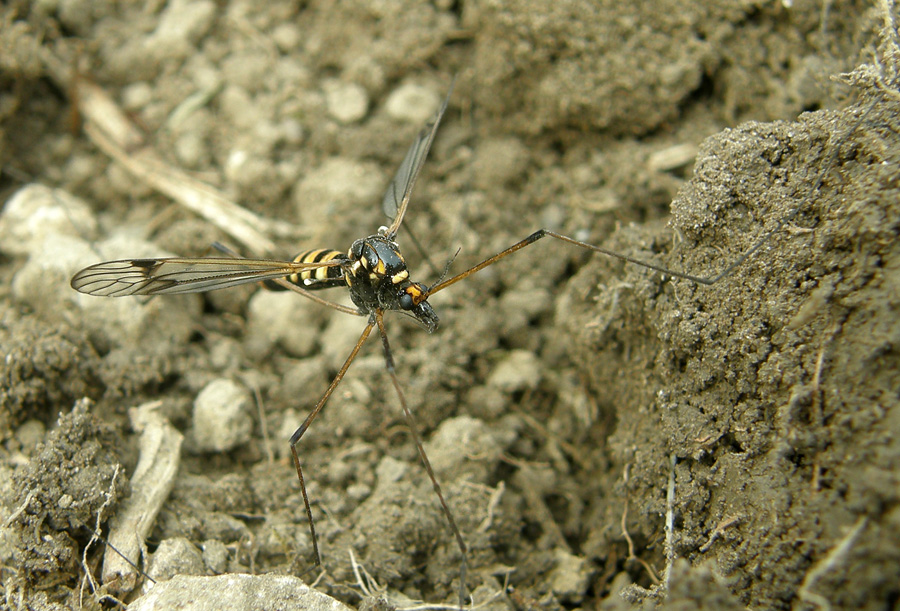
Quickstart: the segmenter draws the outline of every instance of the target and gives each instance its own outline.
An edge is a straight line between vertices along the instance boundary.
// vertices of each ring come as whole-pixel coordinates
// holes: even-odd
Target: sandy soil
[[[98,608],[103,592],[130,601],[141,593],[96,586],[105,545],[89,540],[97,524],[104,533],[142,489],[134,474],[144,447],[129,409],[149,403],[184,436],[177,476],[145,543],[142,565],[154,577],[242,572],[298,575],[351,606],[377,606],[373,585],[359,586],[348,549],[397,607],[412,600],[456,604],[461,556],[419,460],[385,367],[379,342],[371,338],[300,447],[324,564],[317,569],[287,439],[317,401],[358,337],[365,322],[293,296],[246,287],[198,296],[114,300],[75,295],[67,280],[79,268],[108,258],[203,254],[218,240],[247,255],[289,256],[313,246],[342,249],[382,225],[381,194],[416,133],[456,79],[450,104],[406,221],[431,263],[401,234],[412,275],[429,284],[458,249],[452,270],[462,270],[544,226],[697,277],[714,276],[771,231],[773,236],[750,259],[710,287],[545,239],[432,298],[442,327],[432,336],[397,315],[387,322],[400,380],[469,551],[466,586],[477,604],[496,609],[753,608],[758,609],[889,608],[900,600],[900,421],[900,328],[899,51],[883,7],[860,2],[624,3],[440,2],[179,2],[150,4],[72,1],[0,8],[0,184],[5,202],[32,182],[59,190],[38,192],[44,207],[0,217],[0,465],[2,600],[11,609]],[[111,96],[163,159],[269,220],[277,252],[246,244],[162,196],[101,152],[79,126],[78,96],[94,84]],[[237,399],[201,421],[196,404],[201,391],[222,378],[237,383]]]

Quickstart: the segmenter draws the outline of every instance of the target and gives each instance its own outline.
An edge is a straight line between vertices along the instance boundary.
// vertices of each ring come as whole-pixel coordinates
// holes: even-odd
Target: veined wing
[[[398,231],[406,211],[414,185],[433,142],[436,132],[447,106],[453,87],[453,82],[445,99],[436,114],[430,119],[419,133],[408,151],[396,174],[389,185],[384,195],[382,205],[383,211],[391,221],[386,235],[392,239]]]
[[[89,295],[114,297],[136,295],[166,295],[205,292],[259,281],[284,277],[312,269],[342,265],[340,260],[310,263],[260,259],[224,258],[183,258],[131,259],[103,262],[85,268],[74,275],[70,283],[73,289]]]

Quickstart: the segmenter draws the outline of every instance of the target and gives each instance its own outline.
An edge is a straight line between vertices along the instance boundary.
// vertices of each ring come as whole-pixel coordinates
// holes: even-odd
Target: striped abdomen
[[[285,279],[298,286],[308,290],[315,290],[343,286],[347,286],[344,277],[342,266],[332,266],[312,269],[288,276]],[[346,253],[329,249],[316,249],[303,252],[293,258],[293,262],[308,263],[315,263],[331,261],[337,259],[347,259]],[[284,288],[272,281],[265,281],[265,287],[274,290],[285,290]]]

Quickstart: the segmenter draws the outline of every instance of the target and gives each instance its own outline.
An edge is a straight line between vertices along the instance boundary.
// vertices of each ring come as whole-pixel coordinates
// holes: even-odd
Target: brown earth
[[[144,185],[99,151],[71,120],[79,80],[97,84],[119,103],[168,162],[212,184],[255,213],[293,223],[292,235],[273,235],[286,256],[320,245],[340,249],[381,225],[380,194],[422,123],[393,118],[386,100],[404,85],[441,99],[456,74],[450,105],[405,221],[438,269],[460,249],[452,270],[462,270],[544,226],[697,277],[716,275],[770,232],[774,234],[750,259],[709,287],[545,239],[432,298],[442,327],[431,337],[399,316],[387,321],[399,378],[469,550],[468,588],[476,601],[499,609],[632,608],[885,609],[900,601],[900,421],[900,328],[898,46],[884,6],[855,2],[596,3],[507,1],[426,3],[206,2],[145,5],[114,3],[11,4],[0,11],[0,155],[3,201],[30,182],[59,188],[88,202],[90,220],[73,236],[105,258],[104,239],[147,242],[159,251],[197,257],[225,234]],[[296,298],[296,310],[274,330],[253,324],[256,287],[192,297],[123,300],[138,329],[90,322],[61,274],[26,284],[23,269],[57,256],[47,243],[28,245],[7,233],[0,244],[0,417],[2,502],[2,598],[10,609],[97,608],[85,571],[97,572],[102,543],[84,550],[95,523],[105,527],[128,494],[139,451],[127,409],[153,400],[187,437],[178,476],[147,543],[150,560],[171,541],[188,542],[181,572],[294,573],[313,581],[312,546],[286,440],[325,389],[365,322]],[[371,604],[356,583],[347,549],[398,605],[407,598],[455,605],[461,562],[386,375],[379,342],[370,340],[300,447],[325,566],[316,587],[352,605]],[[251,434],[230,452],[201,451],[190,407],[200,390],[219,377],[258,392]],[[413,276],[432,283],[436,275],[401,232]],[[80,78],[64,83],[49,67],[48,54],[79,68]],[[340,109],[361,92],[366,108],[347,119]],[[319,171],[336,157],[344,173]]]

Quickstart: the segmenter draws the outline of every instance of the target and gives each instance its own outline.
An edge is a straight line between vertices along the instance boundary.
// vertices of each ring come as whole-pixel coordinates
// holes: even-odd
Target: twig
[[[660,582],[659,577],[650,565],[643,559],[635,555],[635,550],[633,541],[627,529],[627,517],[629,505],[628,498],[626,497],[621,519],[621,525],[622,533],[627,542],[628,554],[625,562],[634,561],[639,563],[647,572],[652,582],[657,586]],[[623,480],[627,487],[629,478],[630,464],[627,464],[623,471]]]
[[[87,562],[87,554],[92,544],[99,538],[97,533],[99,533],[101,528],[101,519],[103,514],[103,510],[111,505],[114,494],[116,481],[119,475],[121,465],[116,464],[115,468],[106,497],[106,499],[97,512],[96,521],[91,538],[85,546],[83,550],[82,561],[82,565],[91,586],[92,592],[96,592],[99,588],[97,583]]]
[[[253,392],[257,408],[260,424],[260,428],[263,438],[263,442],[269,464],[274,464],[275,458],[268,430],[265,410],[264,401],[258,386],[255,382],[249,381],[249,385]]]
[[[131,479],[133,493],[122,505],[120,512],[110,521],[109,548],[114,548],[117,552],[107,549],[101,574],[103,583],[108,585],[111,592],[121,595],[131,592],[137,583],[138,573],[134,565],[139,559],[142,543],[149,534],[159,510],[171,491],[180,461],[180,451],[183,437],[157,410],[161,402],[157,401],[145,404],[129,411],[133,428],[140,432],[140,457],[134,474]]]
[[[726,529],[739,523],[743,518],[743,516],[733,516],[724,520],[717,525],[711,534],[707,542],[700,546],[699,550],[702,554],[709,550],[712,545],[722,534]]]
[[[672,566],[676,557],[674,539],[674,513],[675,491],[675,468],[677,459],[674,453],[670,456],[670,467],[667,490],[667,502],[665,532],[665,543],[666,565],[664,573],[664,579],[666,592],[669,591],[671,571]]]
[[[116,481],[120,472],[120,465],[116,464],[109,488],[106,494],[106,499],[98,510],[94,527],[91,538],[85,546],[83,550],[82,559],[82,566],[86,579],[90,585],[92,593],[96,594],[100,587],[93,576],[93,572],[88,564],[87,555],[90,548],[94,541],[103,539],[99,536],[104,509],[109,507],[113,501]],[[105,594],[101,598],[106,601],[111,601],[124,608],[126,603],[109,594]],[[83,606],[84,581],[82,581],[82,586],[79,592],[79,600],[80,606]],[[117,549],[113,549],[114,553],[120,553]]]
[[[136,151],[129,151],[113,139],[100,127],[92,123],[85,123],[85,132],[98,148],[124,166],[127,170],[146,183],[221,229],[252,252],[273,253],[276,249],[275,244],[266,235],[268,227],[272,222],[267,222],[231,201],[215,188],[191,177],[182,171],[165,163],[153,150],[146,146]]]
[[[348,548],[348,552],[350,557],[351,565],[356,581],[364,595],[368,597],[385,592],[385,588],[380,585],[362,565],[357,562],[352,548]]]
[[[246,247],[250,252],[267,254],[276,252],[275,244],[267,236],[271,234],[282,235],[296,234],[296,230],[290,224],[261,217],[229,200],[224,194],[165,162],[147,142],[143,134],[102,88],[85,78],[79,78],[77,98],[72,100],[84,122],[84,131],[96,146],[144,182],[210,222]],[[75,78],[69,65],[50,53],[45,53],[42,58],[50,74],[63,90],[68,91],[70,82]]]
[[[802,600],[818,606],[826,611],[830,611],[831,603],[823,595],[810,591],[817,581],[843,561],[867,522],[866,516],[861,516],[850,530],[837,545],[808,572],[798,591],[798,597]]]
[[[37,492],[36,490],[31,490],[28,494],[26,498],[20,506],[4,521],[3,526],[4,528],[8,528],[16,519],[26,511],[29,505]]]
[[[494,513],[501,500],[502,496],[505,491],[505,482],[501,480],[496,488],[492,493],[487,508],[487,514],[485,518],[475,531],[485,533],[491,526],[493,521]]]

